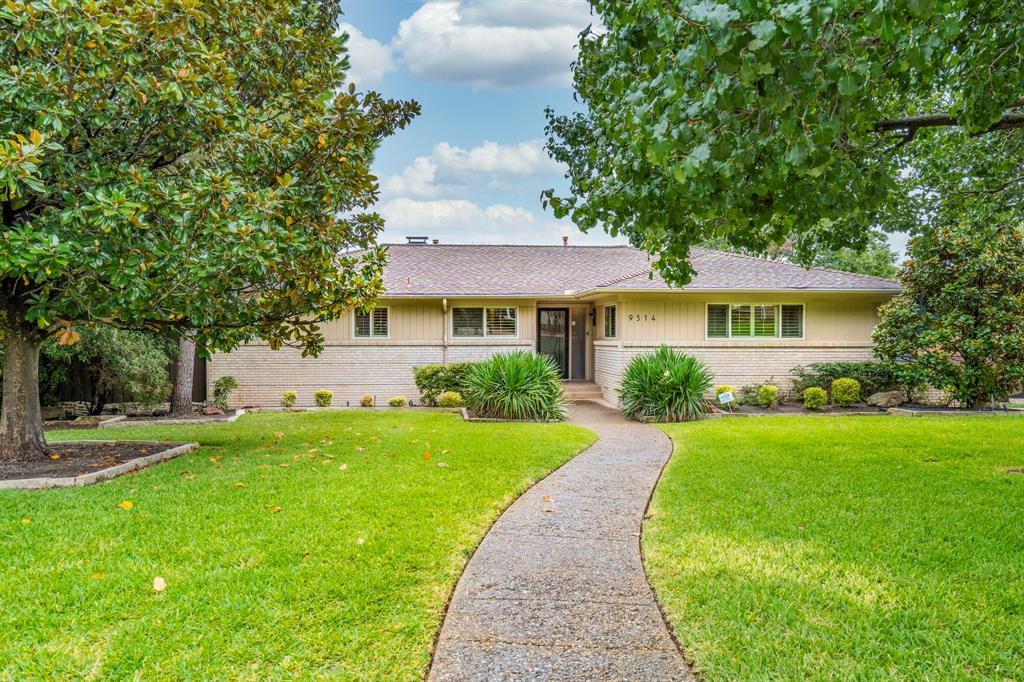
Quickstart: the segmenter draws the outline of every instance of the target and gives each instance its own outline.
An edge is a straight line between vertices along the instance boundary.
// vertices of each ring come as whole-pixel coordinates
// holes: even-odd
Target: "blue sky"
[[[374,166],[383,188],[379,208],[387,226],[382,241],[404,241],[405,235],[422,234],[450,243],[560,243],[564,234],[574,243],[620,243],[599,231],[584,236],[567,221],[558,221],[541,207],[540,192],[549,187],[564,188],[563,172],[543,153],[544,108],[550,105],[562,113],[573,109],[570,68],[578,33],[594,20],[586,0],[341,0],[344,28],[350,35],[351,80],[361,89],[375,89],[389,97],[418,100],[423,111],[410,127],[385,142]]]

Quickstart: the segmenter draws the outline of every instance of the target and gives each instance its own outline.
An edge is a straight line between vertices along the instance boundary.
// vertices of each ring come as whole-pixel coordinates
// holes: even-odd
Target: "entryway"
[[[552,307],[538,308],[537,341],[537,352],[551,357],[558,368],[561,378],[572,381],[587,381],[587,377],[589,331],[588,324],[588,310],[584,305],[570,307]]]

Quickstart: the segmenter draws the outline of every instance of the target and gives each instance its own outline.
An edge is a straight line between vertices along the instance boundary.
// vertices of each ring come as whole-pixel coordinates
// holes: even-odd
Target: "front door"
[[[569,375],[569,310],[565,308],[538,308],[538,321],[537,352],[552,357],[562,378],[567,379]]]

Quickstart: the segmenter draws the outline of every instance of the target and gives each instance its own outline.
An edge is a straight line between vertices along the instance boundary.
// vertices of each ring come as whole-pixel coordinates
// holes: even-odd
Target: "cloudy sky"
[[[375,166],[383,190],[379,209],[388,224],[382,241],[399,243],[407,235],[426,235],[450,243],[560,243],[564,234],[575,244],[616,242],[600,231],[582,235],[567,221],[558,221],[541,207],[540,192],[548,187],[565,188],[561,170],[543,151],[544,108],[550,105],[562,113],[573,109],[570,66],[580,31],[595,21],[585,0],[340,0],[344,15],[342,29],[349,33],[350,78],[361,89],[376,89],[388,97],[416,99],[424,111],[409,128],[384,143]]]

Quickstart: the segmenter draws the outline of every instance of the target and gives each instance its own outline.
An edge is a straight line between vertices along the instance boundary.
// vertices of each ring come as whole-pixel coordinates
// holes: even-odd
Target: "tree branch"
[[[956,118],[946,113],[906,117],[894,119],[885,119],[875,123],[874,132],[911,131],[915,132],[919,129],[930,127],[955,127],[961,125]],[[1007,111],[1002,118],[983,132],[989,132],[1020,127],[1024,127],[1024,111]],[[1014,106],[1020,106],[1022,102],[1017,102]]]

